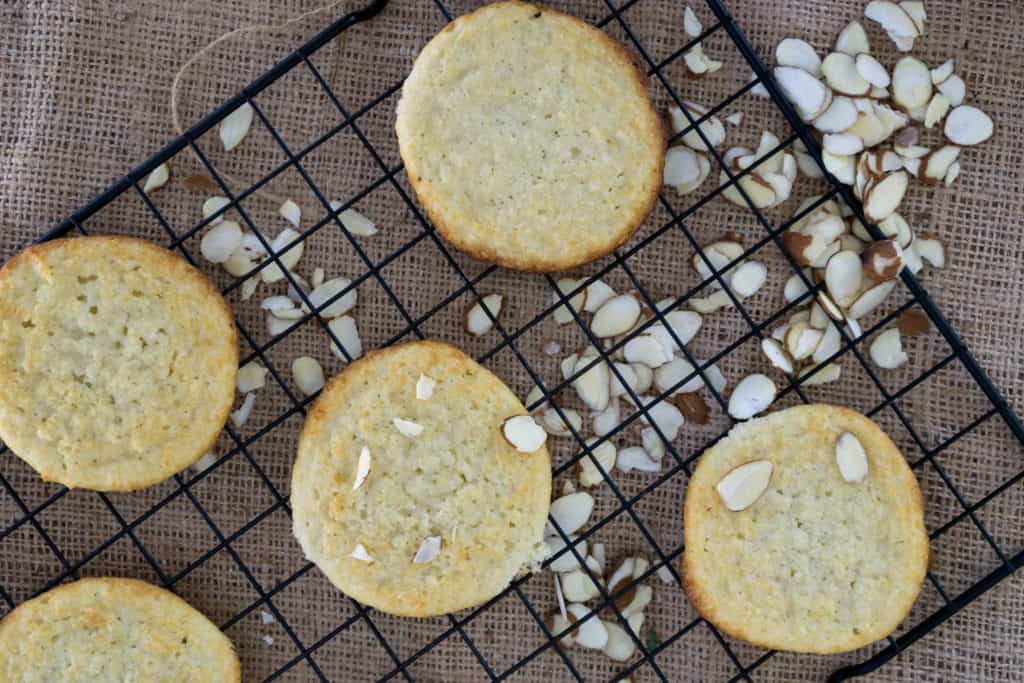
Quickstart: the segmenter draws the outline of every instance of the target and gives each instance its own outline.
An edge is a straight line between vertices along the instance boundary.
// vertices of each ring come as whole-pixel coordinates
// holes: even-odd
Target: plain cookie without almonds
[[[740,424],[702,456],[687,489],[684,516],[685,551],[682,563],[686,593],[699,613],[723,632],[762,647],[820,654],[843,652],[861,647],[890,634],[907,615],[918,595],[927,570],[929,547],[919,486],[901,453],[875,423],[855,411],[828,404],[795,407]],[[774,465],[767,489],[752,505],[737,513],[726,508],[715,486],[737,466],[760,459]],[[842,432],[851,432],[862,444],[868,459],[868,476],[858,484],[846,482],[836,462],[836,442]]]
[[[507,417],[528,414],[521,403],[500,379],[451,345],[424,340],[372,351],[332,379],[313,405],[304,424],[292,477],[291,497],[295,533],[305,553],[337,587],[356,600],[401,617],[439,615],[480,604],[501,592],[522,568],[544,557],[543,533],[551,500],[551,461],[545,446],[532,453],[519,453],[502,437],[501,426]],[[422,374],[435,382],[428,399],[417,398],[417,385]],[[369,452],[368,471],[359,486],[361,453]],[[426,550],[439,543],[436,556]]]
[[[0,438],[45,479],[76,488],[110,491],[134,490],[163,481],[196,461],[212,446],[225,423],[234,398],[238,359],[238,344],[232,314],[220,293],[202,273],[168,250],[138,238],[97,236],[56,240],[33,246],[12,258],[0,271]]]
[[[145,681],[149,683],[236,683],[241,680],[239,660],[228,638],[203,615],[173,593],[140,580],[123,578],[87,578],[60,586],[20,605],[0,622],[0,679],[6,683],[118,683],[125,681]]]
[[[665,145],[663,127],[646,91],[646,81],[622,45],[597,28],[569,15],[523,2],[500,2],[486,5],[451,22],[424,47],[405,82],[398,107],[396,127],[401,155],[410,181],[433,224],[457,248],[478,259],[518,270],[546,272],[568,269],[604,256],[630,237],[652,210],[662,183]]]

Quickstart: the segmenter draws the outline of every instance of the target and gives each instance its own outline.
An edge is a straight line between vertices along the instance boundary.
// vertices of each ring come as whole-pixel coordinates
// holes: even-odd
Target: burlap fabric
[[[284,390],[271,385],[259,392],[253,417],[241,432],[249,445],[183,491],[174,481],[132,494],[103,497],[81,491],[63,495],[26,523],[24,517],[56,492],[7,452],[2,457],[0,585],[13,601],[21,601],[71,565],[79,575],[120,574],[174,582],[174,589],[226,629],[241,653],[246,680],[260,680],[296,659],[299,646],[316,648],[283,675],[285,680],[314,680],[316,668],[332,681],[374,680],[452,628],[448,619],[407,620],[359,610],[303,561],[282,505],[301,416]],[[243,25],[280,22],[316,6],[308,2],[145,2],[5,2],[0,10],[0,105],[4,115],[0,135],[0,257],[6,259],[173,137],[169,119],[168,91],[176,67],[217,36]],[[925,284],[1014,406],[1022,407],[1024,256],[1019,230],[1023,127],[1017,115],[1024,82],[1024,9],[1018,2],[930,2],[927,37],[915,52],[934,65],[953,55],[973,101],[994,116],[996,139],[963,155],[963,175],[950,189],[914,186],[904,213],[917,229],[934,231],[950,242],[951,267],[925,277]],[[453,341],[480,357],[499,341],[497,333],[473,340],[462,331],[461,314],[471,297],[459,289],[485,268],[456,254],[451,264],[403,201],[409,187],[401,173],[386,177],[399,164],[393,130],[394,93],[301,160],[302,167],[330,199],[347,200],[378,180],[356,206],[380,225],[380,234],[351,245],[332,224],[310,236],[299,272],[356,277],[380,265],[359,287],[358,324],[367,347],[421,334]],[[951,525],[934,543],[933,577],[954,597],[1001,563],[974,523],[981,523],[1009,556],[1024,548],[1021,485],[1016,484],[969,516],[963,512],[1021,469],[1021,448],[995,418],[935,456],[917,466],[932,530]],[[877,680],[1017,680],[1024,665],[1021,577],[1006,581],[876,674]],[[359,111],[402,79],[419,48],[446,20],[430,0],[394,0],[382,16],[343,34],[311,59],[347,111]],[[474,619],[409,666],[409,677],[425,681],[483,681],[489,676],[462,636],[471,640],[489,667],[499,675],[545,641],[523,598],[544,615],[554,606],[550,575],[539,575]],[[183,119],[192,123],[342,11],[338,9],[274,33],[247,34],[222,45],[187,75],[183,92]],[[962,367],[954,360],[894,402],[928,448],[939,446],[990,408]],[[141,235],[165,243],[198,222],[203,196],[184,189],[180,180],[200,168],[190,153],[172,161],[172,181],[151,198],[168,224],[158,222],[136,192],[129,191],[84,224],[87,231]],[[730,9],[762,55],[785,35],[798,35],[823,48],[864,2],[734,1]],[[603,527],[596,536],[613,558],[634,552],[656,555],[636,524],[641,521],[663,552],[678,558],[685,473],[680,471]],[[295,155],[340,123],[342,115],[308,69],[298,68],[261,95],[257,102]],[[605,276],[620,291],[641,284],[655,298],[680,295],[696,283],[687,262],[694,249],[685,232],[673,227]],[[669,680],[722,680],[738,672],[709,628],[699,623],[654,660]],[[225,155],[213,131],[197,143],[220,170],[242,179],[237,192],[287,160],[269,132],[258,122],[239,150]],[[699,83],[686,79],[680,59],[664,68],[665,80],[685,96],[711,104],[746,83],[749,71],[721,32],[704,46],[727,67]],[[635,37],[660,62],[682,45],[681,3],[640,0],[622,15]],[[244,204],[255,225],[272,236],[285,225],[275,210],[285,195],[301,204],[307,229],[325,212],[296,169],[287,169]],[[506,294],[505,329],[515,331],[544,308],[551,296],[543,277],[488,272],[476,288]],[[550,387],[558,380],[558,359],[541,350],[552,339],[568,352],[584,342],[575,326],[557,327],[549,318],[516,337],[515,347]],[[836,658],[776,655],[757,668],[753,680],[818,680],[841,664],[867,658],[872,648]],[[697,242],[732,229],[751,243],[765,232],[750,214],[716,199],[686,220]],[[313,321],[265,353],[293,393],[289,362],[300,353],[313,353],[334,373],[341,367]],[[846,355],[842,382],[808,389],[807,396],[870,410],[883,396],[854,359]],[[665,638],[695,618],[679,588],[655,581],[646,625]],[[935,331],[907,342],[911,365],[880,375],[891,393],[951,353]],[[729,109],[746,113],[742,127],[728,129],[728,144],[755,146],[761,128],[786,133],[782,118],[766,102],[746,95]],[[693,348],[699,358],[719,353],[751,329],[735,310],[709,317]],[[748,303],[752,321],[761,322],[778,308],[787,267],[771,244],[758,255],[773,272],[768,287]],[[728,426],[721,407],[709,399],[713,420],[705,427],[687,426],[674,444],[688,458]],[[488,355],[486,363],[525,396],[531,379],[512,348]],[[567,680],[571,677],[550,649],[516,672],[515,681]],[[230,301],[256,345],[268,340],[257,302],[281,284],[244,303],[233,289]],[[731,382],[765,365],[748,339],[719,363]],[[587,680],[607,680],[614,670],[605,657],[573,648],[567,653]],[[915,463],[923,454],[892,408],[875,416]],[[604,2],[579,0],[555,3],[594,22],[608,16]],[[930,582],[902,633],[943,603]],[[672,218],[661,205],[623,255]],[[636,496],[652,479],[634,474],[616,476],[624,496]],[[753,664],[763,652],[729,640],[741,665]],[[667,197],[679,212],[714,186],[710,180],[697,195]],[[615,510],[617,500],[605,486],[598,495],[600,513]],[[870,36],[889,65],[895,53],[874,28]],[[635,49],[621,24],[611,19],[605,28]],[[778,225],[795,207],[796,199],[767,216]],[[562,464],[575,450],[560,438],[555,460]],[[670,98],[657,78],[650,85],[661,106]],[[223,272],[204,265],[223,287],[231,282]],[[445,2],[454,15],[476,3]],[[583,270],[588,275],[613,263],[610,258]],[[657,680],[646,664],[635,680]],[[959,487],[963,502],[948,492],[944,479]],[[633,429],[618,440],[620,447],[636,440]],[[222,455],[234,447],[226,436],[218,446]],[[395,259],[388,256],[410,241],[414,244]],[[183,245],[197,254],[195,237]],[[380,157],[368,154],[362,135]]]

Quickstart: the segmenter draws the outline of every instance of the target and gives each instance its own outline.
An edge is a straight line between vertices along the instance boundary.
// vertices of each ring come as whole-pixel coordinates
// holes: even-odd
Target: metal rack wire
[[[461,297],[480,298],[479,285],[497,269],[491,266],[471,276],[435,232],[399,181],[401,165],[389,165],[360,126],[360,120],[400,90],[401,83],[385,84],[378,95],[356,110],[348,110],[310,57],[343,32],[376,16],[388,2],[380,0],[335,22],[50,232],[44,239],[88,233],[87,220],[124,194],[136,194],[167,239],[166,244],[193,262],[189,241],[214,220],[206,219],[185,230],[177,230],[140,186],[151,170],[183,151],[194,153],[249,228],[269,247],[242,202],[289,168],[300,175],[327,216],[302,232],[293,246],[322,230],[335,230],[365,269],[347,288],[317,307],[302,295],[311,312],[300,322],[318,325],[347,357],[347,352],[319,312],[366,281],[376,282],[399,314],[402,324],[385,343],[428,336],[423,329],[435,314]],[[39,518],[69,493],[64,488],[30,505],[19,492],[16,482],[0,467],[0,484],[20,513],[0,534],[0,543],[27,527],[36,533],[61,567],[56,574],[31,578],[35,594],[76,576],[93,559],[124,538],[134,546],[164,586],[172,589],[222,550],[259,597],[219,624],[226,630],[260,609],[268,610],[283,629],[295,650],[266,680],[293,677],[304,662],[311,677],[328,680],[316,653],[332,641],[344,638],[359,624],[365,626],[387,655],[390,669],[379,672],[380,680],[416,680],[411,667],[450,638],[463,642],[480,666],[482,679],[497,681],[513,677],[546,651],[556,652],[567,678],[585,680],[570,654],[550,631],[526,589],[538,576],[517,578],[504,593],[478,608],[447,617],[447,627],[410,654],[401,653],[378,626],[373,612],[351,600],[352,614],[311,643],[300,637],[277,601],[283,591],[314,569],[308,562],[273,586],[264,586],[234,545],[244,534],[277,512],[290,513],[287,494],[281,491],[252,452],[252,444],[306,410],[311,398],[296,396],[271,357],[271,350],[300,325],[260,343],[240,319],[237,326],[250,351],[242,361],[260,360],[287,400],[283,411],[250,436],[226,426],[232,446],[210,469],[189,478],[177,474],[171,492],[134,518],[128,519],[105,493],[95,494],[117,523],[115,532],[72,561]],[[854,360],[883,398],[868,415],[891,411],[920,451],[912,466],[934,468],[958,507],[953,519],[930,533],[934,540],[965,519],[999,558],[999,566],[953,595],[932,572],[928,579],[943,601],[937,607],[860,663],[837,670],[830,679],[837,681],[870,672],[898,654],[1024,564],[1024,551],[1013,555],[1004,550],[975,513],[1024,478],[1024,468],[975,501],[968,501],[935,457],[992,419],[1002,421],[1018,443],[1024,445],[1024,427],[915,277],[904,270],[901,278],[910,298],[854,340],[844,330],[842,347],[828,362],[843,355]],[[577,453],[556,468],[556,477],[589,457],[605,480],[616,507],[579,536],[585,540],[624,515],[636,526],[653,561],[649,570],[622,591],[666,568],[681,586],[677,566],[683,547],[662,548],[637,511],[637,505],[680,473],[688,478],[692,464],[721,434],[684,453],[650,421],[665,445],[671,467],[636,492],[626,492],[593,456],[593,448],[644,418],[652,405],[669,396],[676,387],[646,401],[631,390],[609,358],[625,341],[610,348],[602,346],[576,312],[573,320],[600,356],[563,381],[548,385],[521,347],[522,338],[587,285],[613,269],[622,272],[654,315],[636,334],[665,318],[634,268],[639,252],[664,234],[676,234],[700,254],[699,244],[686,222],[723,191],[721,185],[680,209],[663,194],[658,203],[671,218],[637,243],[613,253],[609,264],[583,281],[574,291],[561,292],[552,276],[544,277],[555,297],[552,304],[513,329],[492,316],[499,341],[477,357],[482,363],[508,352],[543,393],[543,398],[564,418],[558,394],[596,363],[606,362],[628,391],[637,410],[606,436],[591,442],[570,426]],[[761,82],[791,130],[762,160],[798,140],[815,153],[818,145],[776,87],[768,71],[721,0],[705,0],[716,21],[702,34],[658,62],[638,37],[626,13],[644,0],[628,0],[620,5],[604,0],[607,12],[598,25],[618,28],[640,58],[648,76],[660,84],[678,106],[683,102],[664,71],[696,43],[716,35],[725,36],[757,77],[694,120],[684,107],[691,129],[708,143],[698,124],[722,111]],[[201,148],[200,138],[245,101],[252,105],[258,119],[287,159],[246,190],[234,194]],[[948,366],[961,365],[989,402],[984,414],[940,443],[929,447],[900,406],[899,400],[936,373]],[[863,342],[912,306],[922,309],[952,352],[895,390],[890,390],[863,356]],[[328,98],[339,119],[330,130],[299,151],[291,149],[255,98],[292,70],[305,71]],[[339,215],[384,184],[393,187],[419,226],[418,234],[382,259],[371,260]],[[245,459],[269,494],[273,503],[230,533],[223,531],[194,492],[194,487],[234,457]],[[342,132],[352,133],[373,160],[381,176],[335,208],[303,164],[313,151]],[[165,569],[165,561],[142,541],[138,528],[165,507],[183,499],[194,508],[215,538],[215,544],[176,572]],[[472,623],[508,596],[520,601],[543,636],[543,643],[504,668],[498,668],[469,633]],[[437,251],[458,277],[459,286],[415,317],[385,275],[385,266],[422,243]],[[736,174],[709,143],[710,154],[746,200],[763,233],[740,257],[719,270],[705,262],[719,284],[730,267],[764,250],[777,248],[797,274],[802,271],[781,246],[780,233],[831,198],[842,197],[877,239],[883,237],[876,226],[869,225],[850,189],[829,178],[829,190],[816,202],[778,227],[751,203],[737,180],[754,170],[761,161]],[[643,668],[665,682],[672,679],[659,663],[660,655],[705,625],[733,667],[726,679],[751,681],[774,653],[766,652],[744,662],[730,641],[697,617],[650,647],[634,635],[639,655],[614,674],[613,681]],[[818,287],[804,276],[808,292],[760,321],[724,286],[748,330],[707,360],[697,360],[677,337],[676,342],[696,371],[677,384],[677,388],[700,375],[723,414],[728,403],[707,376],[708,368],[748,342],[765,337],[772,326],[809,301]],[[802,380],[790,379],[778,398],[809,401]],[[592,617],[607,607],[623,625],[625,619],[603,587]],[[280,259],[276,255],[223,289],[229,295],[249,276]],[[695,286],[675,300],[679,306],[711,285],[710,281]],[[10,610],[17,603],[0,575],[0,598]],[[574,543],[555,525],[569,552],[586,568]],[[433,0],[437,10],[449,21],[452,16],[444,0]],[[287,268],[281,267],[290,282],[296,284]]]

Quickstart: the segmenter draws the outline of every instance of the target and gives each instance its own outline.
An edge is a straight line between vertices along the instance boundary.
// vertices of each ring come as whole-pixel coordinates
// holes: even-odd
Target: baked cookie
[[[929,550],[920,491],[915,478],[895,444],[871,420],[850,409],[827,405],[798,406],[740,424],[702,456],[687,489],[684,516],[685,551],[682,563],[687,595],[698,612],[725,633],[765,648],[824,654],[842,652],[858,648],[890,634],[906,616],[919,593],[927,569]],[[843,433],[842,455],[837,459],[837,442]],[[754,462],[771,465],[753,465],[737,472],[739,466]],[[769,481],[759,496],[757,482]]]
[[[124,681],[145,681],[149,683],[238,683],[241,679],[239,661],[228,638],[203,615],[173,593],[140,580],[124,578],[87,578],[60,586],[20,605],[0,622],[0,679],[8,683],[120,683]]]
[[[307,557],[342,591],[357,600],[388,613],[404,616],[428,616],[448,613],[484,602],[502,591],[521,568],[544,557],[543,533],[550,504],[552,468],[545,446],[531,453],[518,452],[502,437],[502,425],[507,417],[527,414],[523,406],[501,380],[453,346],[425,340],[370,352],[331,380],[308,413],[301,435],[291,488],[294,531]]]
[[[422,49],[404,86],[397,110],[396,131],[407,174],[421,204],[439,231],[459,249],[476,258],[518,270],[546,272],[568,269],[604,256],[630,237],[652,210],[662,183],[665,143],[662,125],[647,93],[645,79],[621,44],[600,30],[572,16],[523,2],[496,2],[452,21]]]
[[[232,315],[222,296],[204,275],[173,253],[149,242],[128,237],[79,237],[36,244],[14,257],[0,269],[0,438],[45,479],[70,487],[109,491],[134,490],[162,481],[196,461],[212,446],[227,419],[234,396],[239,349]]]

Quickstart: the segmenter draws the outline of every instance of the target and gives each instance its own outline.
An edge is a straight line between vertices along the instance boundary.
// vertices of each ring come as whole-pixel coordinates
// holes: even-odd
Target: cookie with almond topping
[[[481,604],[501,592],[521,569],[541,560],[547,550],[542,541],[551,497],[551,461],[545,445],[524,453],[508,442],[501,429],[509,417],[528,415],[521,402],[499,378],[450,344],[422,340],[373,351],[347,367],[329,382],[310,410],[302,430],[291,482],[294,532],[305,553],[339,589],[360,602],[394,615],[419,617],[443,614]]]
[[[919,485],[899,450],[875,422],[856,412],[842,407],[820,404],[794,407],[735,425],[728,435],[703,454],[687,488],[684,515],[684,552],[682,568],[687,595],[698,612],[723,632],[762,647],[819,654],[838,653],[862,647],[891,633],[907,615],[918,595],[927,569],[929,549]]]

